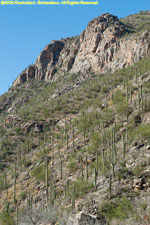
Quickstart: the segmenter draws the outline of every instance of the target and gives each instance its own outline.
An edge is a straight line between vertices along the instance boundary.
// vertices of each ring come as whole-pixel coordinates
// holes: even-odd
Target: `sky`
[[[80,35],[87,25],[90,20],[99,16],[102,14],[107,12],[122,18],[127,16],[131,14],[137,13],[142,10],[150,10],[150,0],[98,0],[99,4],[97,5],[77,5],[75,6],[65,5],[2,5],[0,3],[0,95],[6,92],[11,86],[13,82],[22,71],[29,65],[34,63],[36,59],[39,55],[43,48],[53,40],[58,40],[62,38],[69,37],[76,35]]]

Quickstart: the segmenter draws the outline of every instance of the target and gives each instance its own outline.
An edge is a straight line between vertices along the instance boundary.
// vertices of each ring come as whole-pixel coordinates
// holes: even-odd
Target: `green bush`
[[[113,99],[113,103],[116,107],[116,109],[119,115],[125,115],[126,111],[127,105],[126,99],[123,94],[120,90],[117,90],[115,94],[114,95]]]
[[[98,157],[98,161],[96,160],[95,162],[91,163],[91,167],[92,169],[97,168],[99,169],[99,173],[106,176],[108,172],[108,169],[104,164],[102,155],[99,155]]]
[[[47,154],[47,150],[44,149],[44,150],[39,151],[37,154],[37,158],[41,160],[44,160],[46,158]]]
[[[90,191],[91,191],[94,186],[93,184],[86,180],[81,180],[83,179],[79,178],[75,181],[73,181],[69,191],[69,195],[72,196],[73,191],[73,187],[75,187],[76,196],[77,198],[81,198],[87,193]]]
[[[74,171],[78,170],[79,167],[77,163],[75,158],[70,158],[67,166],[68,167],[70,172],[76,172]]]
[[[3,137],[6,132],[6,129],[4,127],[0,126],[0,136]]]
[[[133,174],[131,173],[130,173],[128,169],[126,167],[124,163],[120,166],[122,167],[118,170],[117,176],[119,180],[122,179],[126,179],[129,174]]]
[[[78,127],[81,133],[82,132],[87,132],[87,129],[91,126],[91,122],[89,120],[88,114],[85,114],[85,112],[83,112],[79,119],[78,126]]]
[[[31,173],[33,177],[36,177],[34,178],[38,181],[45,181],[46,171],[45,166],[46,165],[42,164],[33,169],[32,173]]]
[[[116,202],[104,202],[99,208],[99,213],[101,214],[109,220],[109,221],[113,219],[113,218],[123,220],[129,217],[133,212],[133,206],[131,204],[130,200],[125,197],[124,197],[121,199],[118,198],[114,201]]]
[[[21,127],[15,127],[14,130],[15,131],[17,135],[22,135],[23,134],[22,129]]]
[[[144,211],[147,209],[148,205],[144,202],[140,204],[140,208]]]
[[[141,175],[140,174],[144,169],[142,163],[138,165],[133,169],[132,173],[133,171],[133,175],[137,176]]]
[[[4,211],[4,213],[3,211],[0,215],[0,224],[3,225],[15,225],[15,222],[13,216],[12,216],[8,213]]]
[[[0,191],[3,190],[8,187],[7,181],[6,178],[6,174],[4,173],[5,174],[1,175],[0,180]]]
[[[146,100],[148,99],[144,100],[144,110],[145,112],[149,112],[150,110],[150,100]]]
[[[32,164],[31,160],[24,156],[21,161],[20,163],[23,167],[24,166],[25,169],[32,165]]]
[[[145,140],[150,138],[150,126],[147,124],[141,124],[137,127],[132,128],[129,130],[129,134],[130,140],[131,142],[136,139],[141,140]]]
[[[106,108],[102,110],[101,116],[101,120],[103,123],[107,123],[111,121],[113,118],[113,113],[112,109]]]
[[[21,200],[25,200],[27,196],[27,191],[22,191],[20,194],[20,198]]]

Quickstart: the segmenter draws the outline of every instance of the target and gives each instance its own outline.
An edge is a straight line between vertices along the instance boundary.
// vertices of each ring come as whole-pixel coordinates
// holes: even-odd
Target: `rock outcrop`
[[[101,225],[105,225],[106,223],[105,219],[103,217],[99,218],[95,216],[89,214],[85,214],[85,213],[81,211],[80,213],[73,215],[68,218],[67,225],[97,225],[97,224]]]
[[[31,79],[42,80],[48,81],[48,82],[56,80],[58,76],[63,75],[68,72],[72,74],[77,73],[83,73],[81,74],[92,73],[99,74],[111,71],[113,72],[118,69],[131,65],[145,56],[150,53],[150,31],[147,30],[142,33],[138,35],[127,35],[130,31],[129,27],[123,23],[115,16],[106,13],[99,17],[90,21],[85,31],[83,31],[80,37],[67,38],[60,41],[53,41],[42,51],[40,55],[37,59],[35,64],[28,67],[24,72],[20,74],[16,80],[13,85],[21,84]]]

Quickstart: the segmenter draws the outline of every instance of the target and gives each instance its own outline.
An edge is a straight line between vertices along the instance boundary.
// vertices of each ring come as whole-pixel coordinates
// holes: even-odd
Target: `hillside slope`
[[[46,77],[47,71],[55,66],[49,60],[50,58],[60,63],[59,59],[68,60],[63,54],[62,43],[70,43],[66,39],[49,45],[49,55],[47,55],[47,49],[43,51],[37,61],[43,59],[42,63],[31,66],[17,78],[14,84],[7,93],[0,97],[0,216],[0,224],[5,225],[17,224],[22,225],[32,224],[41,225],[60,225],[64,224],[71,225],[94,225],[116,224],[123,225],[127,224],[134,225],[148,224],[150,217],[149,193],[150,189],[150,74],[149,38],[149,31],[144,31],[146,38],[140,39],[143,32],[135,36],[137,30],[130,30],[128,25],[122,23],[112,15],[106,14],[90,22],[86,30],[82,35],[84,40],[90,40],[89,34],[93,32],[96,22],[101,31],[94,31],[102,35],[111,28],[116,26],[125,33],[121,35],[120,43],[128,43],[136,38],[143,41],[141,45],[137,41],[140,52],[139,58],[135,55],[138,62],[126,64],[124,69],[119,62],[117,67],[112,67],[112,63],[118,58],[112,58],[109,63],[112,71],[98,74],[90,69],[76,73],[72,70],[80,64],[83,69],[81,56],[82,50],[86,51],[85,42],[83,42],[71,68],[63,74],[64,61],[59,68],[59,72],[51,83]],[[75,37],[70,44],[76,47],[81,44],[79,37]],[[34,77],[32,72],[37,65],[41,67],[40,74]],[[92,43],[84,59],[90,58],[93,41],[91,38]],[[60,52],[59,58],[55,48],[58,43]],[[99,40],[97,48],[101,47],[103,41]],[[98,51],[100,55],[105,52]],[[121,57],[121,48],[119,53]]]

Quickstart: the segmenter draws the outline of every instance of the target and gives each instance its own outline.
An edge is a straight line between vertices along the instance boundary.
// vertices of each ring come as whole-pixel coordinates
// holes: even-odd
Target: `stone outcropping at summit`
[[[44,80],[48,82],[56,80],[58,76],[62,76],[67,72],[72,74],[76,73],[80,73],[84,74],[89,73],[101,74],[110,71],[114,71],[121,68],[126,67],[130,65],[144,57],[149,54],[150,50],[150,31],[146,30],[136,35],[134,33],[129,26],[120,21],[117,17],[107,13],[106,13],[101,16],[90,21],[85,31],[83,31],[81,35],[72,38],[68,38],[58,41],[54,40],[42,51],[40,55],[37,59],[35,64],[28,67],[18,76],[13,85],[21,84],[31,79],[40,80]]]

